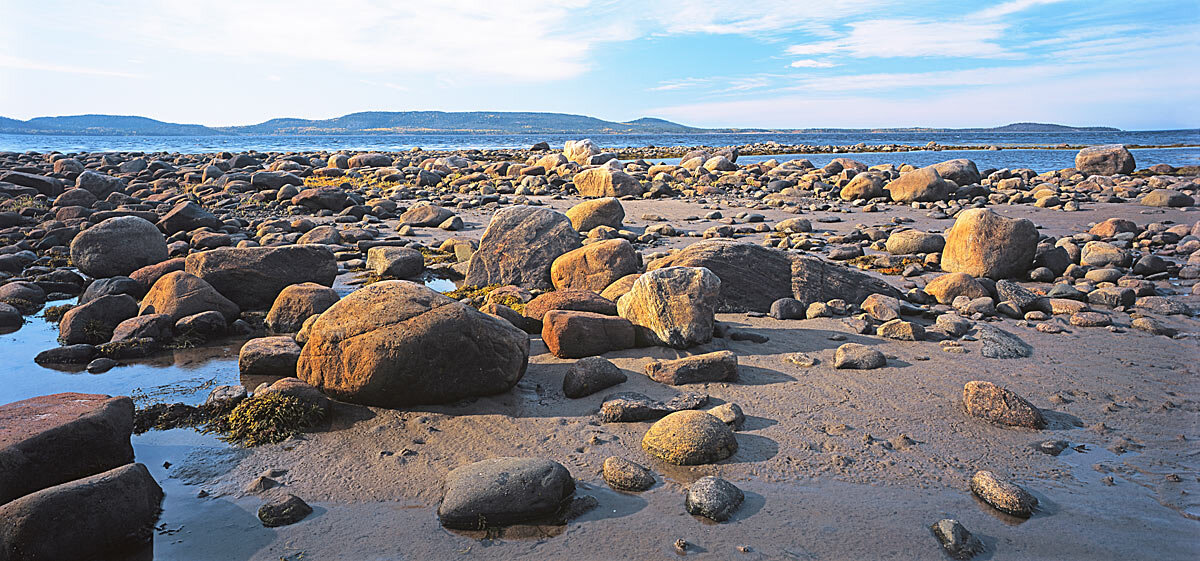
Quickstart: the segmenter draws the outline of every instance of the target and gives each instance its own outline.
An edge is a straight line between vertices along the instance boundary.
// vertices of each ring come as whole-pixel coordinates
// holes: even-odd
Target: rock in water
[[[321,313],[312,325],[298,363],[298,377],[332,395],[349,402],[386,407],[419,404],[445,403],[470,396],[489,395],[507,391],[523,377],[528,362],[529,342],[527,334],[501,319],[483,313],[418,284],[405,281],[384,281],[360,288]]]
[[[942,256],[941,267],[948,272],[963,272],[975,277],[985,277],[996,279],[1015,277],[1023,277],[1032,264],[1036,252],[1039,236],[1035,225],[1027,219],[1011,219],[1003,217],[987,209],[971,208],[959,213],[953,226],[946,236],[946,243]]]
[[[732,430],[719,419],[705,412],[692,410],[686,410],[670,414],[654,423],[644,436],[642,446],[648,453],[667,462],[678,465],[696,465],[714,463],[733,455],[739,446]]]
[[[963,394],[963,403],[968,414],[995,424],[1036,429],[1041,429],[1046,426],[1046,422],[1040,410],[1026,400],[1010,390],[985,381],[972,381],[965,384]]]
[[[967,560],[983,550],[983,544],[960,523],[956,520],[950,519],[942,519],[930,527],[932,531],[950,557],[959,560]]]
[[[1132,155],[1123,145],[1117,144],[1087,147],[1078,152],[1075,159],[1075,168],[1087,175],[1105,175],[1128,174],[1135,170],[1135,161]]]
[[[648,264],[647,271],[673,267],[699,267],[709,269],[720,281],[720,293],[715,309],[722,312],[769,311],[773,302],[781,298],[792,297],[792,266],[787,255],[783,252],[750,243],[723,241],[706,241],[693,244],[671,255]],[[797,296],[800,300],[813,301],[802,297]],[[822,301],[842,296],[833,296]]]
[[[367,268],[378,276],[399,279],[406,279],[418,276],[424,271],[424,257],[420,252],[414,249],[405,247],[374,247],[368,250],[366,264]]]
[[[207,282],[194,275],[181,271],[176,271],[164,275],[156,281],[142,301],[140,307],[139,314],[163,314],[169,316],[175,322],[185,317],[207,311],[218,311],[228,323],[236,320],[240,312],[239,306],[228,299],[220,293]]]
[[[982,345],[981,354],[985,357],[990,358],[1007,359],[1028,357],[1032,355],[1032,347],[1016,336],[1000,329],[985,325],[978,325],[978,335]]]
[[[614,364],[609,360],[599,357],[589,357],[578,360],[570,366],[564,378],[563,385],[564,394],[569,398],[578,399],[627,381],[627,376]]]
[[[294,495],[288,495],[276,498],[262,505],[258,511],[258,516],[264,527],[276,527],[293,524],[302,520],[314,511],[305,501]]]
[[[327,247],[316,245],[295,245],[293,246],[241,248],[221,248],[187,255],[185,266],[185,271],[206,281],[227,298],[245,310],[268,310],[277,297],[287,286],[309,282],[331,287],[337,274],[336,258]]]
[[[61,393],[32,398],[0,406],[0,504],[38,490],[102,472],[132,461],[134,456],[130,441],[133,425],[133,402],[127,397],[112,398],[104,395],[73,393]]]
[[[1037,499],[1024,489],[1010,482],[998,478],[991,471],[981,470],[974,474],[970,481],[970,487],[972,492],[985,502],[1004,513],[1023,518],[1029,518],[1038,504]]]
[[[548,517],[557,513],[567,504],[575,489],[575,482],[566,468],[554,461],[544,459],[507,457],[489,459],[453,469],[446,477],[444,498],[437,511],[441,524],[449,528],[474,530],[507,525]]]
[[[696,344],[706,343],[712,339],[714,316],[722,281],[708,269],[689,267],[670,267],[647,272],[637,279],[632,288],[617,302],[618,314],[634,324],[640,342],[683,349]]]
[[[294,377],[296,373],[296,365],[302,348],[289,336],[275,336],[251,339],[244,344],[239,352],[239,370],[241,375],[288,377]]]
[[[163,491],[143,464],[129,463],[105,472],[40,490],[0,506],[0,560],[46,560],[115,559],[114,555],[151,543],[154,533],[153,527],[160,514]]]
[[[581,246],[578,234],[566,216],[550,209],[530,206],[516,206],[496,211],[469,263],[465,283],[472,286],[503,285],[511,284],[528,288],[552,288],[550,270],[554,259]]]
[[[647,468],[636,463],[620,457],[613,456],[606,459],[603,464],[603,477],[608,484],[615,489],[626,491],[633,491],[637,492],[646,490],[654,485],[655,479],[652,472]]]
[[[154,224],[144,219],[133,216],[121,216],[107,219],[77,234],[70,244],[70,254],[72,262],[82,272],[97,279],[121,275],[126,276],[139,268],[165,261],[168,256],[165,238]]]
[[[697,480],[689,487],[685,501],[685,508],[689,514],[703,516],[718,522],[726,521],[734,514],[744,501],[744,493],[737,487],[723,478],[712,476],[705,476]]]

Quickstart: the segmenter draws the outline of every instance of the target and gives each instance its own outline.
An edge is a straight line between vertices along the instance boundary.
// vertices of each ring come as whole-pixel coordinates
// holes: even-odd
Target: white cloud
[[[789,66],[795,68],[831,68],[837,66],[837,64],[827,61],[823,61],[812,59],[802,59],[791,62]]]
[[[981,10],[971,16],[980,19],[990,19],[999,18],[1023,11],[1033,7],[1058,3],[1065,0],[1013,0]]]
[[[622,4],[622,9],[635,13],[644,11],[666,33],[751,34],[758,34],[802,30],[817,34],[832,34],[827,24],[831,21],[840,20],[852,14],[873,10],[896,2],[892,0],[827,0],[808,2],[796,0],[757,0],[750,2],[743,0],[677,0],[673,2],[651,2],[633,1]]]
[[[20,70],[28,70],[59,73],[126,78],[138,78],[142,76],[134,73],[107,69],[50,63],[27,59],[4,54],[0,54],[0,68],[6,68]]]
[[[800,56],[842,54],[857,58],[877,57],[882,58],[931,56],[946,57],[1004,58],[1012,55],[993,41],[1002,37],[1005,27],[996,23],[973,23],[961,22],[953,24],[942,22],[907,19],[880,19],[863,21],[850,24],[850,32],[838,39],[794,45],[785,50],[788,54]]]

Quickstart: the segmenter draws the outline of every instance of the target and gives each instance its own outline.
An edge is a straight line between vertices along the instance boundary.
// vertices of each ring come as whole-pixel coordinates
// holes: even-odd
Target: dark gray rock
[[[536,458],[507,458],[490,459],[457,468],[446,476],[445,493],[437,514],[443,526],[459,529],[479,529],[508,525],[553,516],[564,508],[575,490],[575,482],[566,468],[554,461]]]
[[[262,505],[258,511],[258,516],[264,527],[276,527],[293,524],[302,520],[314,511],[305,501],[294,495],[288,495],[276,498]]]
[[[574,399],[581,398],[627,381],[627,376],[613,362],[601,357],[588,357],[576,361],[568,369],[563,382],[563,390],[566,397]]]
[[[727,521],[740,507],[745,499],[744,493],[737,487],[725,479],[714,476],[706,476],[697,480],[689,487],[685,501],[685,508],[689,514],[706,517],[717,522]]]

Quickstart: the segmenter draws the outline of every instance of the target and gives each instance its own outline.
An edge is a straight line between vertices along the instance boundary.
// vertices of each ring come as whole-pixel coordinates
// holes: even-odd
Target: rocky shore
[[[522,150],[377,153],[0,153],[0,331],[15,332],[39,315],[57,322],[61,346],[42,350],[36,364],[106,375],[171,350],[244,339],[237,362],[244,384],[216,388],[202,407],[132,402],[128,397],[59,393],[0,406],[0,559],[91,559],[147,545],[159,520],[163,489],[132,453],[130,434],[170,426],[203,426],[236,444],[226,452],[176,458],[171,473],[206,501],[252,501],[267,544],[255,549],[176,538],[171,558],[329,556],[353,551],[425,558],[651,558],[674,554],[734,558],[935,557],[1126,558],[1141,547],[1159,546],[1164,559],[1195,554],[1200,485],[1194,452],[1200,292],[1200,169],[1138,163],[1124,145],[1082,147],[1068,170],[983,169],[963,158],[917,169],[902,162],[872,166],[844,157],[818,168],[803,158],[738,164],[741,155],[926,150],[944,147],[762,145],[608,150],[586,140]],[[790,525],[823,517],[791,502],[802,482],[895,487],[892,525],[853,519],[798,544]],[[1128,517],[1160,530],[1170,543],[1129,535]],[[78,522],[70,539],[53,539],[68,511]],[[355,525],[364,519],[389,531],[365,537]],[[839,511],[836,496],[812,500]],[[1068,467],[1083,461],[1096,480]]]

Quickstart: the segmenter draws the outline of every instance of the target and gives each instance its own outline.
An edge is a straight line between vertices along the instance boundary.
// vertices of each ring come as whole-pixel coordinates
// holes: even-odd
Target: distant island
[[[1016,123],[994,128],[889,128],[867,129],[832,128],[783,129],[734,128],[712,129],[692,127],[657,118],[646,117],[626,122],[615,122],[582,115],[538,112],[469,112],[405,111],[401,112],[360,112],[330,119],[317,120],[294,118],[277,118],[253,125],[217,127],[189,124],[168,123],[140,116],[86,115],[32,118],[26,121],[0,117],[0,133],[43,135],[149,136],[308,135],[393,134],[568,134],[591,135],[628,134],[792,133],[994,132],[1030,133],[1045,132],[1120,132],[1116,127],[1078,127],[1039,123]]]

